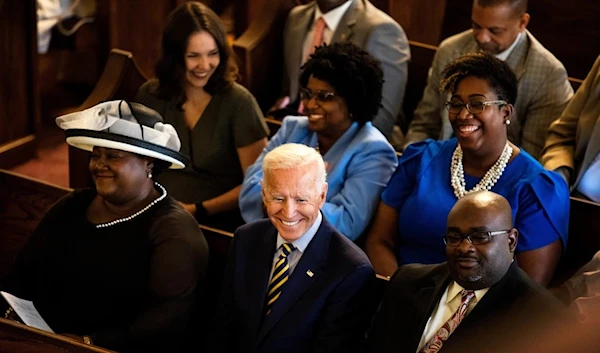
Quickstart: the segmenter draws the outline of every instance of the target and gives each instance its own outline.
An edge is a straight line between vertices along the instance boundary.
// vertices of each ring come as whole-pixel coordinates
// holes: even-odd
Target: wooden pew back
[[[63,196],[70,192],[70,190],[0,169],[0,285],[4,276],[10,269],[18,253],[25,244],[48,209]]]
[[[95,346],[87,345],[76,341],[61,335],[54,334],[21,324],[2,318],[0,318],[0,348],[2,352],[58,353],[110,353],[114,351]]]

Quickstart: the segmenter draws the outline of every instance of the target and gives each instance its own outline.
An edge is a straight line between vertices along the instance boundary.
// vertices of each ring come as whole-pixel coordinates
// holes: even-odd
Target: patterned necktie
[[[281,294],[283,285],[288,281],[289,275],[289,265],[287,256],[297,249],[290,243],[285,243],[281,245],[282,252],[275,265],[275,269],[271,280],[268,287],[266,311],[266,315],[269,315],[274,304]]]
[[[323,41],[324,31],[327,26],[323,18],[319,17],[315,23],[313,27],[313,39],[308,55],[305,59],[304,62],[306,62],[310,56],[310,54],[313,54],[315,50],[315,47],[319,46],[323,44]]]
[[[435,334],[426,344],[420,352],[421,353],[435,353],[439,351],[444,343],[457,327],[466,315],[469,303],[475,295],[474,291],[468,291],[463,289],[461,292],[461,303],[457,310],[453,315]]]

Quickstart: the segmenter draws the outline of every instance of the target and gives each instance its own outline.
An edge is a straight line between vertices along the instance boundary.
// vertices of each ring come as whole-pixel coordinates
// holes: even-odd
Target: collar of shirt
[[[453,281],[448,285],[447,291],[446,304],[448,304],[457,297],[464,288],[454,281]],[[473,291],[475,292],[475,304],[476,303],[480,302],[483,297],[489,289],[490,287],[478,290]],[[472,304],[469,305],[471,309]],[[471,300],[473,304],[474,300]]]
[[[322,215],[320,210],[316,219],[309,229],[299,238],[292,242],[296,249],[301,253],[303,253],[310,242],[316,233],[320,226],[322,222]],[[285,241],[278,232],[276,246],[276,253],[282,245],[288,241]]]
[[[313,23],[320,17],[322,16],[328,28],[332,32],[329,32],[334,34],[343,16],[346,12],[354,0],[348,0],[343,4],[331,10],[324,14],[321,11],[318,5],[315,6],[315,11],[314,16]],[[328,44],[329,40],[326,41]]]
[[[495,55],[495,57],[499,59],[500,60],[505,61],[514,49],[523,35],[523,32],[519,32],[516,38],[512,44],[507,49],[502,52]]]

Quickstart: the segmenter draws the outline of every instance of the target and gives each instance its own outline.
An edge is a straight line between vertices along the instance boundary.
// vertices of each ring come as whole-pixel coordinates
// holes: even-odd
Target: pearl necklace
[[[500,156],[496,162],[485,174],[478,184],[472,189],[468,191],[465,190],[466,187],[465,182],[463,164],[463,153],[460,144],[458,144],[452,156],[451,171],[451,184],[454,190],[455,196],[459,199],[468,194],[473,192],[491,189],[499,179],[503,173],[507,164],[511,157],[512,153],[512,149],[509,143],[507,142]]]
[[[108,227],[124,222],[131,220],[140,215],[149,209],[154,205],[164,199],[167,195],[167,191],[163,186],[156,182],[153,183],[162,190],[162,195],[160,196],[145,207],[139,211],[127,217],[115,220],[110,222],[98,224],[94,227],[99,228],[103,228]]]

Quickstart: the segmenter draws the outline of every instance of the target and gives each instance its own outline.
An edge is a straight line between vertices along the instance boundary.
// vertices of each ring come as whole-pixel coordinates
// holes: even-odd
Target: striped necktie
[[[297,249],[290,243],[285,243],[281,245],[282,252],[275,265],[275,269],[271,280],[268,287],[266,311],[266,315],[269,315],[274,304],[281,294],[283,285],[288,281],[289,275],[289,265],[287,256]]]
[[[436,333],[422,349],[419,353],[435,353],[439,351],[444,343],[458,326],[466,315],[469,303],[475,295],[474,291],[463,290],[461,292],[461,303],[457,310],[454,314]]]

